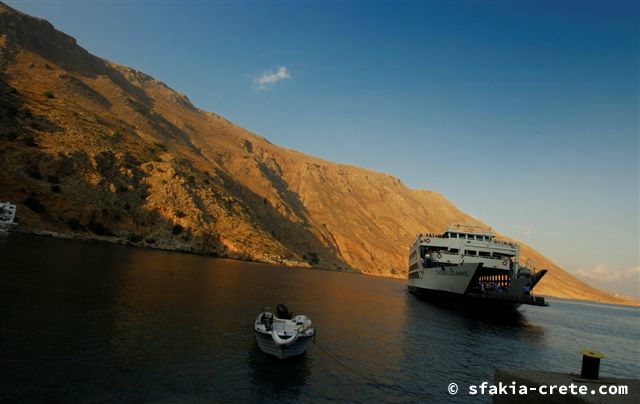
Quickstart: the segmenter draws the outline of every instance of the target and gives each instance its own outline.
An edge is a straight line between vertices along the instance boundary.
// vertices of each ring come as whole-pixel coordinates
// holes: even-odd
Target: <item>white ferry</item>
[[[18,223],[15,222],[16,210],[16,206],[8,202],[4,203],[5,202],[0,202],[0,232],[6,232],[12,227]]]
[[[495,240],[495,235],[490,231],[474,225],[457,224],[448,228],[443,234],[420,234],[411,245],[409,255],[408,289],[413,294],[438,301],[447,301],[468,304],[471,308],[485,310],[514,311],[522,304],[547,306],[544,297],[531,295],[534,287],[546,273],[546,269],[535,272],[519,264],[519,244]]]

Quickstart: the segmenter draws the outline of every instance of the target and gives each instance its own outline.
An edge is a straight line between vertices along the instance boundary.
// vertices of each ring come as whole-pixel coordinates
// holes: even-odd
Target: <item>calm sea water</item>
[[[422,302],[406,292],[405,282],[341,273],[296,269],[94,243],[14,235],[0,237],[0,401],[187,401],[191,402],[276,400],[280,401],[343,400],[357,402],[460,401],[469,385],[492,380],[495,367],[514,367],[579,373],[581,357],[576,351],[587,346],[605,353],[600,375],[638,378],[640,374],[640,310],[622,307],[552,300],[549,308],[523,307],[517,317],[503,321],[494,321]],[[262,307],[283,302],[295,313],[307,313],[317,327],[317,340],[303,357],[282,363],[263,355],[256,347],[251,325]],[[449,382],[459,383],[461,391],[453,400],[446,390]],[[490,397],[474,397],[475,401],[490,401]]]

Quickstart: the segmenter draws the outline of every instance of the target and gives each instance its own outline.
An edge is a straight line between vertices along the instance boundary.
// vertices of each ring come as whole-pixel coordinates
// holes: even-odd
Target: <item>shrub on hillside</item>
[[[2,137],[10,141],[15,141],[18,137],[18,133],[11,131],[10,132],[6,132],[2,134]]]
[[[26,107],[21,107],[18,112],[19,116],[26,119],[28,118],[32,118],[33,116],[33,115],[30,109]]]
[[[60,184],[59,178],[57,176],[53,175],[48,175],[47,177],[47,181],[52,184]]]
[[[25,135],[22,139],[23,143],[27,146],[32,147],[37,147],[37,144],[33,135]]]
[[[172,229],[172,233],[173,235],[177,235],[181,233],[184,229],[181,225],[177,224],[175,225],[174,225]]]
[[[30,196],[23,201],[23,202],[28,208],[37,213],[41,213],[42,214],[46,212],[46,208],[45,207],[37,198],[33,196]]]
[[[168,150],[166,146],[162,143],[158,142],[154,142],[154,145],[159,149],[166,152]]]
[[[309,261],[310,263],[314,265],[318,264],[319,263],[319,259],[316,252],[310,252],[308,253]]]
[[[80,222],[77,218],[71,218],[66,221],[67,225],[73,230],[77,230],[81,228],[82,226]]]
[[[143,236],[137,233],[130,233],[128,237],[128,240],[134,243],[136,243],[142,241],[143,237]]]
[[[97,222],[92,219],[87,225],[89,229],[90,230],[95,234],[101,236],[114,236],[114,234],[107,228],[102,224],[98,222]]]
[[[54,94],[50,91],[45,91],[44,93],[43,91],[43,96],[47,98],[51,99],[55,98]]]
[[[19,111],[17,107],[13,105],[6,105],[8,106],[4,106],[6,112],[9,116],[13,117],[17,116]]]
[[[31,178],[38,180],[42,180],[42,175],[41,175],[37,166],[30,166],[25,170],[27,175]]]

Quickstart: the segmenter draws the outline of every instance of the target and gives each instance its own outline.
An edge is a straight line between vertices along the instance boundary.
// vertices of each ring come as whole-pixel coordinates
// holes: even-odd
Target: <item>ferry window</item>
[[[453,249],[449,249],[449,252],[452,254],[458,254],[459,250],[460,249],[456,249],[452,248]]]
[[[479,256],[484,257],[488,257],[490,256],[490,252],[488,252],[480,251],[479,254]]]
[[[449,234],[450,238],[457,238],[457,234],[455,233],[451,233]]]
[[[466,235],[464,234],[459,234],[459,238],[465,239],[466,237]]]
[[[418,264],[416,263],[412,264],[409,268],[409,272],[410,271],[414,270],[418,268]]]
[[[477,253],[476,251],[472,250],[465,250],[465,254],[468,255],[474,255],[474,257]]]

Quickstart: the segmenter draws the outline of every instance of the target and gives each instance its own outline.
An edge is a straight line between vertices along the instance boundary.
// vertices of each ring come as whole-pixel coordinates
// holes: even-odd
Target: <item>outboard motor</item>
[[[291,319],[292,315],[292,313],[288,311],[287,307],[283,304],[278,304],[276,311],[276,316],[281,319]]]

